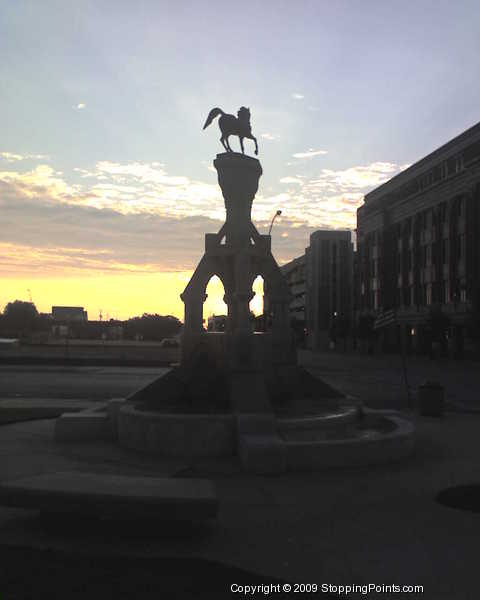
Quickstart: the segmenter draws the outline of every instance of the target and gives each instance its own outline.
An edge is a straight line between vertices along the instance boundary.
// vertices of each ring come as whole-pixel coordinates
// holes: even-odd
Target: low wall
[[[186,458],[230,456],[234,454],[236,445],[235,424],[235,419],[233,415],[173,414],[163,414],[155,412],[138,410],[135,406],[129,404],[120,408],[118,414],[118,440],[120,445],[134,450],[171,457],[182,457]]]
[[[69,343],[49,344],[28,344],[5,348],[0,346],[0,363],[54,363],[85,364],[137,364],[166,365],[179,361],[180,353],[179,348],[162,348],[158,344],[140,343],[90,343],[86,342],[80,343],[75,340]]]

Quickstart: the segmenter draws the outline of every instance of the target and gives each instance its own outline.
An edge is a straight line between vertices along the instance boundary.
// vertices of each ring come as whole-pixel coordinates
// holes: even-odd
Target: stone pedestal
[[[216,363],[220,363],[229,370],[262,370],[267,362],[273,364],[291,364],[295,362],[295,353],[290,329],[288,308],[291,298],[288,287],[271,252],[271,237],[266,235],[260,235],[251,220],[251,207],[262,171],[260,163],[257,159],[234,153],[218,154],[214,163],[225,202],[226,221],[218,233],[205,235],[205,252],[181,297],[185,305],[185,319],[182,343],[182,364],[186,364],[197,351],[206,351],[212,354]],[[203,330],[202,311],[206,287],[212,275],[217,275],[222,281],[225,291],[225,302],[229,308],[222,354],[218,353],[219,343]],[[271,333],[261,339],[254,339],[250,317],[249,304],[254,295],[252,285],[258,275],[262,276],[269,291],[270,303],[273,312]]]

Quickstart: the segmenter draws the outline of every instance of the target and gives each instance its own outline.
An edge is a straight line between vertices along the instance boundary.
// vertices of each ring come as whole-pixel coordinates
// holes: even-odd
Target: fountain
[[[263,473],[279,473],[287,470],[369,464],[401,459],[413,451],[413,425],[398,413],[366,410],[359,401],[344,396],[297,364],[296,354],[289,321],[290,291],[271,252],[271,236],[259,234],[251,219],[252,205],[263,169],[258,159],[230,151],[225,122],[220,121],[225,152],[216,156],[214,164],[225,203],[226,219],[219,232],[205,235],[205,252],[181,296],[185,307],[180,364],[124,401],[110,401],[106,411],[89,414],[99,433],[130,449],[170,457],[182,457],[191,461],[207,457],[238,456],[244,470]],[[202,313],[207,283],[214,274],[223,282],[228,313],[225,332],[204,332]],[[248,305],[253,297],[252,285],[258,274],[264,278],[271,309],[271,329],[263,333],[254,333]],[[57,438],[63,440],[73,439],[72,431],[80,431],[82,416],[89,418],[87,412],[60,418],[57,423]],[[229,121],[236,135],[253,138],[249,127]],[[227,116],[219,109],[212,109],[206,125],[213,114]]]

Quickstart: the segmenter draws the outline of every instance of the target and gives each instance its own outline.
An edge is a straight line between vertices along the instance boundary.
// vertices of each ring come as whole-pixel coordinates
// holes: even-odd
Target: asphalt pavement
[[[127,367],[81,367],[59,366],[11,365],[2,365],[0,369],[0,400],[5,399],[37,398],[42,399],[67,399],[101,401],[105,401],[112,398],[125,397],[144,386],[167,371],[168,369],[159,367],[149,368]]]
[[[452,407],[472,409],[480,409],[480,399],[478,393],[480,385],[480,362],[471,360],[459,360],[438,358],[432,359],[422,356],[407,356],[404,361],[400,355],[390,354],[369,355],[336,351],[321,353],[314,353],[307,351],[299,351],[299,361],[315,375],[345,394],[358,398],[369,408],[403,410],[409,408],[409,403],[415,404],[419,386],[427,381],[436,381],[444,386],[446,403]]]
[[[414,420],[417,428],[416,453],[406,461],[383,466],[288,473],[276,476],[258,476],[241,472],[236,459],[195,461],[141,455],[107,442],[54,444],[54,419],[0,426],[0,481],[64,470],[71,471],[151,476],[207,478],[214,481],[220,503],[218,519],[203,532],[162,529],[149,536],[128,529],[122,522],[107,530],[95,522],[72,529],[64,523],[53,528],[40,522],[32,511],[0,508],[1,546],[64,552],[87,556],[154,558],[161,565],[174,557],[187,561],[201,559],[245,570],[270,582],[287,581],[302,584],[367,585],[423,585],[423,593],[394,594],[379,592],[350,594],[350,598],[399,598],[464,599],[477,598],[479,513],[448,507],[436,502],[438,493],[453,486],[480,483],[478,427],[480,416],[447,412],[444,418],[429,418],[407,411],[406,416]],[[0,368],[0,400],[20,393],[32,403],[34,391],[72,398],[99,399],[126,395],[166,371],[161,369],[67,368],[36,369],[29,366]],[[402,364],[400,357],[302,353],[301,361],[331,385],[364,401],[368,405],[387,409],[405,402]],[[478,363],[410,359],[407,368],[412,390],[426,379],[435,378],[446,386],[447,398],[475,407],[478,387]],[[230,597],[230,584],[236,584],[234,573],[219,597]],[[82,582],[87,596],[90,583],[85,575]],[[201,597],[197,587],[190,597]],[[51,591],[55,592],[55,581],[50,581]]]

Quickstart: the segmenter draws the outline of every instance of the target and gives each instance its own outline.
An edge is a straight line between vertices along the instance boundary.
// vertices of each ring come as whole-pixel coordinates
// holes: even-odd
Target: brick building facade
[[[355,305],[356,320],[366,315],[376,316],[384,310],[395,309],[398,324],[381,333],[381,344],[385,349],[396,348],[402,343],[414,351],[429,352],[435,341],[459,354],[463,352],[466,329],[480,299],[480,122],[365,196],[364,203],[357,211],[357,241]],[[438,336],[433,323],[445,322],[445,335]]]

